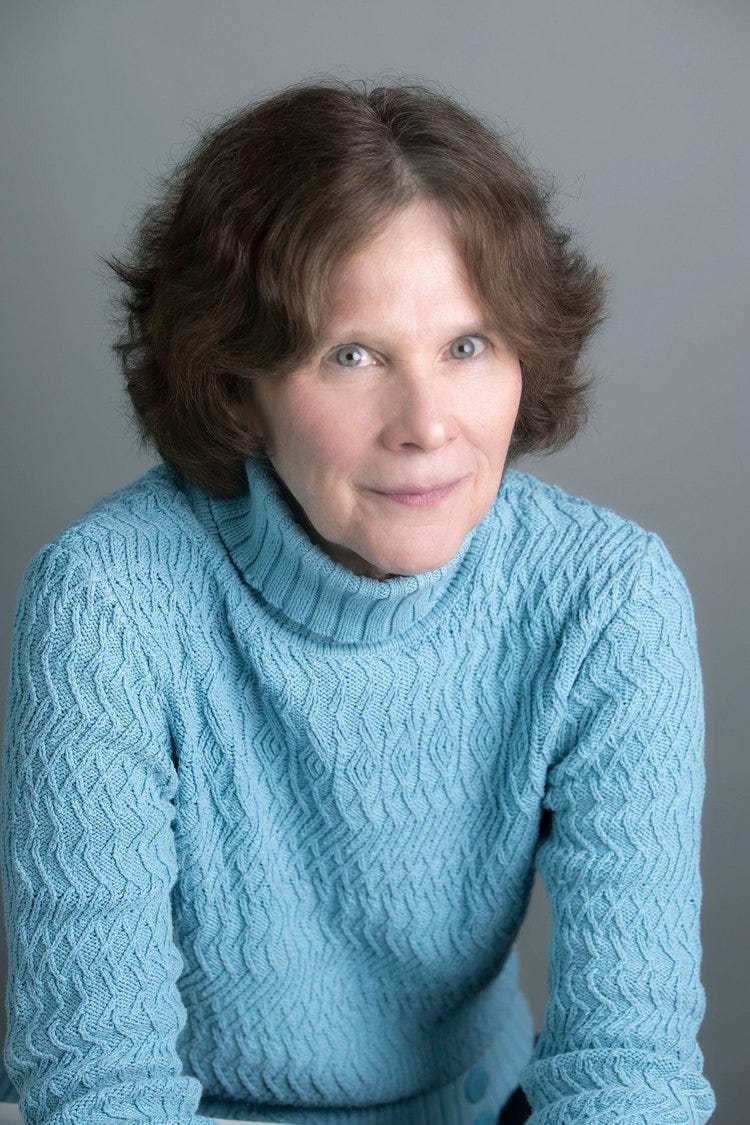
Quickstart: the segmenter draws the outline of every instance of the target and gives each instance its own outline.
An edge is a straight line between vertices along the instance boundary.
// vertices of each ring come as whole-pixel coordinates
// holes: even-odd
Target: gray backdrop
[[[183,155],[198,130],[234,108],[303,78],[358,77],[433,81],[525,142],[531,163],[556,173],[562,213],[612,280],[611,313],[588,356],[602,377],[594,418],[575,443],[554,457],[523,459],[517,466],[630,517],[663,537],[693,592],[705,682],[707,788],[703,824],[703,969],[708,1004],[700,1041],[718,1101],[716,1122],[737,1123],[747,1114],[748,919],[748,669],[747,525],[740,499],[748,484],[748,229],[741,197],[748,191],[747,86],[750,7],[741,0],[571,0],[480,0],[276,1],[198,0],[6,0],[0,6],[1,181],[2,473],[4,548],[0,556],[0,645],[3,707],[12,616],[21,571],[32,555],[102,496],[139,475],[154,462],[139,455],[129,430],[107,319],[107,290],[96,254],[118,251],[159,175]],[[544,1010],[549,917],[543,884],[538,880],[520,941],[523,981],[540,1028]]]

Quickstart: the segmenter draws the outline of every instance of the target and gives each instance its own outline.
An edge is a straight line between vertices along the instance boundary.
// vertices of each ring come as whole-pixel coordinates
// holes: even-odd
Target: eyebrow
[[[349,343],[362,339],[368,339],[376,340],[379,332],[356,328],[348,328],[333,335],[329,333],[323,342],[327,345],[339,342]],[[451,339],[469,335],[497,335],[497,329],[489,323],[474,324],[467,326],[461,326],[451,334]]]

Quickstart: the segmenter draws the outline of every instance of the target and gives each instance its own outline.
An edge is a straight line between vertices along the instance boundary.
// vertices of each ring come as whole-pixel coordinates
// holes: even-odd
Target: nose
[[[451,399],[443,378],[427,368],[421,370],[400,373],[394,381],[389,381],[383,390],[387,400],[383,407],[383,414],[387,420],[384,427],[383,439],[389,448],[413,447],[428,450],[439,448],[454,437],[458,429],[455,400]]]

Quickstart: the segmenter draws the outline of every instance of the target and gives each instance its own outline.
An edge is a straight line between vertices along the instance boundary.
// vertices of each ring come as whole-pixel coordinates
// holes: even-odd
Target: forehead
[[[481,317],[481,310],[467,271],[445,216],[433,205],[419,203],[394,215],[377,234],[363,243],[333,267],[330,282],[327,328],[335,333],[354,320],[365,325],[374,317],[378,321],[453,317],[459,319]]]

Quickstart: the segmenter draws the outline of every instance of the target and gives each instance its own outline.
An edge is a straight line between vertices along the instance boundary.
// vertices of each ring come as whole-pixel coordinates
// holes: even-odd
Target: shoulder
[[[561,610],[602,620],[637,588],[641,589],[650,582],[687,590],[684,577],[661,536],[638,522],[584,496],[569,493],[560,486],[543,481],[529,473],[510,468],[506,473],[494,509],[495,519],[504,526],[503,542],[505,551],[510,547],[525,582],[533,585]]]
[[[635,521],[583,496],[570,493],[558,485],[543,481],[529,473],[511,469],[506,473],[498,499],[504,498],[506,511],[511,512],[518,528],[523,527],[535,540],[553,542],[557,548],[564,547],[567,554],[601,543],[606,551],[614,555],[641,541],[650,533]]]
[[[134,595],[145,586],[173,585],[180,562],[205,533],[191,503],[190,489],[176,472],[161,462],[136,479],[104,496],[35,553],[23,570],[19,599],[53,591],[78,591],[81,598],[84,590],[108,591],[111,598],[122,603],[124,609],[132,608]]]

